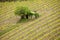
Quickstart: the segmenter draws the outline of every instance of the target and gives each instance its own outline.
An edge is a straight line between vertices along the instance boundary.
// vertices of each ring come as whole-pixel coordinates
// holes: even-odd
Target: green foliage
[[[29,7],[17,7],[15,11],[15,14],[20,16],[21,15],[25,15],[29,13],[31,11],[27,8]]]
[[[35,18],[38,18],[39,16],[39,14],[33,11],[32,11],[27,7],[21,6],[23,7],[17,7],[15,11],[15,15],[17,15],[21,17],[20,21],[25,21],[25,20],[30,18],[33,19],[35,15]]]

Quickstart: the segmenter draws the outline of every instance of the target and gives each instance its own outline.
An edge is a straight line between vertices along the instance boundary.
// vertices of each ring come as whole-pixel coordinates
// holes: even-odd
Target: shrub
[[[33,11],[32,11],[27,7],[21,6],[23,7],[17,7],[15,11],[15,15],[17,15],[21,17],[21,19],[29,19],[30,16],[32,18],[34,15],[36,19],[37,18],[39,17],[39,14]]]
[[[28,14],[30,11],[28,7],[17,7],[16,11],[15,9],[15,14],[21,16],[22,19],[25,18],[29,17],[28,16]]]

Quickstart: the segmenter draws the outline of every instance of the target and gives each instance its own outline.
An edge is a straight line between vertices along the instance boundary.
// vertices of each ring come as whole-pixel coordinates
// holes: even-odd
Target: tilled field
[[[4,2],[0,3],[1,5],[0,4],[1,8],[0,9],[2,9],[0,15],[0,40],[60,40],[60,25],[59,21],[60,23],[59,16],[59,12],[60,14],[59,9],[60,11],[59,6],[59,1],[57,0],[50,0],[52,1],[44,0],[38,0],[36,1],[32,1],[34,2],[30,1],[16,2]],[[17,6],[27,6],[32,10],[37,10],[37,11],[41,16],[37,19],[33,20],[23,23],[16,23],[19,19],[20,18],[14,15],[14,11]]]

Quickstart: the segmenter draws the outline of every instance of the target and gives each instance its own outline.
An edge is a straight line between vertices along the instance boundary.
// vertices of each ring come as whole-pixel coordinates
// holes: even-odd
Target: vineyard
[[[13,2],[15,1],[7,2],[0,2],[0,40],[60,40],[60,23],[59,25],[60,19],[59,21],[60,16],[59,18],[60,8],[59,6],[60,4],[59,5],[60,1],[56,0],[49,0],[51,1],[47,0],[32,0],[34,1],[30,0],[32,1],[25,1],[19,2],[21,1],[17,1]],[[21,6],[27,6],[30,10],[35,11],[37,11],[39,14],[40,15],[38,19],[30,20],[26,22],[17,23],[18,20],[19,22],[20,17],[15,15],[15,13],[14,13],[16,9],[16,7],[20,7]]]

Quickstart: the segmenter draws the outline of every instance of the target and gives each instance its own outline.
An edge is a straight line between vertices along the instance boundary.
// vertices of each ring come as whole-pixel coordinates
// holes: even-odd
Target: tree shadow
[[[28,19],[21,19],[16,22],[18,23],[23,23],[28,21]]]
[[[39,18],[38,16],[38,18],[26,19],[27,18],[20,19],[16,22],[18,23],[24,23],[28,22],[33,21]]]

